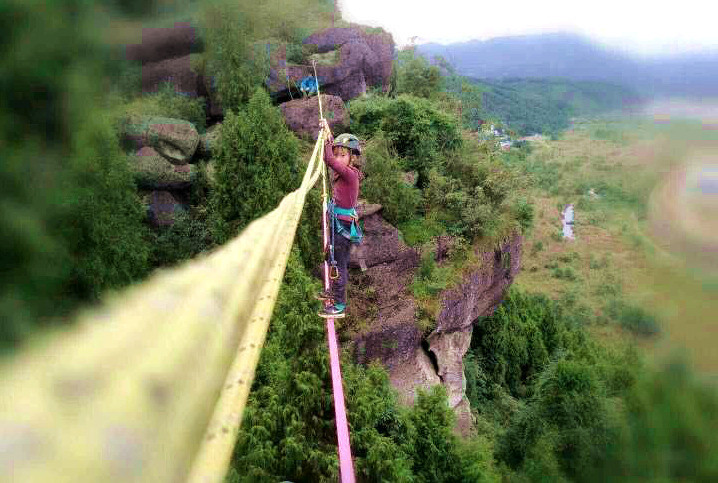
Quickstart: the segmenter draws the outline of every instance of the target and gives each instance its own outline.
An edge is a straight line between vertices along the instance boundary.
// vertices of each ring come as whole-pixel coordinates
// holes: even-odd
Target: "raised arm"
[[[324,157],[325,163],[329,166],[341,177],[353,178],[357,176],[356,172],[347,166],[341,163],[334,157],[333,150],[333,141],[334,139],[330,129],[328,123],[325,119],[320,119],[320,128],[326,129],[327,135],[325,142]]]

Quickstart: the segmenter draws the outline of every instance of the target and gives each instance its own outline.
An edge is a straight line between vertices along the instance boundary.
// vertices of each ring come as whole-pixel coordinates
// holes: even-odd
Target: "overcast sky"
[[[391,32],[399,46],[408,43],[411,37],[418,36],[417,43],[431,42],[448,43],[477,39],[484,40],[494,37],[558,31],[581,33],[608,46],[643,55],[675,53],[718,47],[718,30],[717,23],[718,3],[708,0],[659,1],[599,0],[588,2],[577,0],[492,1],[449,0],[337,0],[344,19],[359,23],[382,27]]]

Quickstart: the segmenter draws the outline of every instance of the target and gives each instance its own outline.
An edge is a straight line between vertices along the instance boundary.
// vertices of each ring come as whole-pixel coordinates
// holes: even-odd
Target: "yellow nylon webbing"
[[[275,210],[250,224],[240,235],[216,251],[177,268],[160,272],[144,283],[119,294],[103,306],[85,314],[71,330],[44,338],[0,366],[0,481],[30,482],[222,482],[231,456],[242,415],[307,193],[317,181],[323,164],[320,155],[325,133],[321,132],[300,188],[286,196]]]

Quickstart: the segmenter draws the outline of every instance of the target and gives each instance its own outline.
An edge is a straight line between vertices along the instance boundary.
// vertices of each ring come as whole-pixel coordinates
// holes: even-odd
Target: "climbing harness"
[[[334,318],[330,317],[326,319],[330,361],[330,369],[334,399],[334,404],[339,456],[340,476],[341,483],[355,483],[355,477],[351,451],[342,380]],[[329,204],[327,185],[327,175],[326,164],[322,162],[321,170],[322,182],[322,211],[323,245],[325,254],[328,248],[333,262],[333,240],[329,248],[329,241],[327,219]],[[324,291],[330,291],[330,268],[325,259],[324,264]],[[320,119],[324,119],[318,83],[316,83],[319,106]],[[324,142],[320,142],[320,159],[324,160]],[[319,139],[323,141],[325,132],[323,128],[319,135]],[[316,80],[316,62],[312,62]],[[338,278],[338,269],[335,274]],[[334,231],[332,228],[332,239]],[[336,263],[332,265],[336,268]]]
[[[333,281],[339,278],[339,273],[334,254],[335,237],[335,233],[339,233],[342,236],[350,240],[354,244],[359,244],[363,238],[363,234],[358,224],[358,217],[355,209],[346,209],[336,206],[334,200],[330,200],[327,209],[331,221],[330,242],[329,248],[330,260],[330,277]],[[338,215],[345,216],[350,216],[352,219],[349,231],[346,229],[341,221],[346,221],[338,219]]]
[[[361,243],[363,237],[363,233],[359,225],[359,219],[355,208],[348,209],[342,208],[336,205],[334,200],[330,200],[328,208],[332,223],[332,234],[336,230],[341,235],[350,240],[352,244],[357,244]],[[338,219],[338,216],[345,216],[351,218],[351,224],[348,231],[339,221],[346,221]]]

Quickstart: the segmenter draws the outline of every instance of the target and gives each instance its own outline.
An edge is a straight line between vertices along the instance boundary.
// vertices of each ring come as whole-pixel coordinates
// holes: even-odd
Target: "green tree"
[[[203,10],[202,29],[208,48],[206,55],[207,73],[216,79],[216,88],[225,111],[231,110],[237,112],[242,104],[250,99],[269,73],[269,58],[267,47],[253,42],[258,39],[252,32],[255,27],[245,13],[246,6],[239,3],[216,2],[208,5]]]
[[[660,481],[715,481],[718,477],[718,463],[714,456],[718,438],[718,396],[712,386],[707,386],[694,375],[683,362],[672,362],[660,370],[643,372],[634,387],[626,396],[619,437],[611,442],[606,459],[596,475],[604,480],[625,481],[633,479]]]
[[[394,150],[402,160],[405,169],[418,171],[419,177],[418,185],[423,188],[429,169],[433,166],[439,164],[443,158],[455,153],[463,144],[456,121],[450,116],[439,110],[431,101],[406,95],[402,95],[395,99],[377,97],[351,102],[350,113],[352,121],[352,131],[361,137],[372,137],[380,130],[390,144],[390,149]]]
[[[364,171],[366,178],[362,183],[362,196],[373,202],[381,203],[383,207],[382,216],[392,224],[397,224],[410,219],[414,217],[421,202],[421,192],[416,188],[407,184],[403,179],[400,160],[390,154],[388,143],[380,134],[366,144],[366,164]]]
[[[431,66],[423,56],[416,55],[415,48],[411,47],[405,49],[399,53],[396,87],[396,94],[408,94],[418,97],[429,98],[440,91],[442,81],[439,68],[435,66]]]
[[[278,109],[271,104],[269,95],[260,87],[255,92],[246,107],[236,112],[228,112],[223,123],[222,138],[219,152],[216,156],[216,183],[211,202],[216,221],[215,235],[219,244],[233,236],[251,221],[274,209],[284,196],[298,187],[301,177],[298,161],[299,154],[298,141],[286,126]]]
[[[110,48],[102,43],[97,25],[102,23],[101,14],[86,3],[53,2],[39,7],[36,2],[11,1],[3,3],[0,36],[0,92],[0,145],[3,168],[0,173],[3,189],[0,195],[0,224],[4,235],[0,241],[2,273],[0,280],[0,345],[4,349],[16,346],[40,326],[59,321],[81,302],[95,300],[107,289],[121,287],[143,275],[147,269],[148,246],[142,221],[144,217],[127,165],[110,122],[104,114],[103,85],[98,79],[117,77],[119,67]]]

